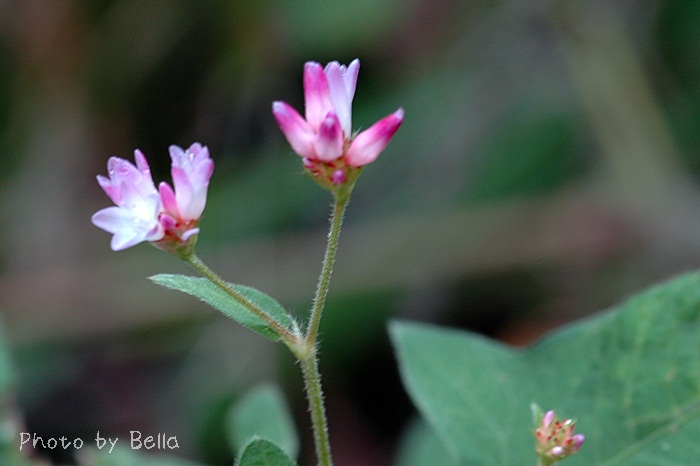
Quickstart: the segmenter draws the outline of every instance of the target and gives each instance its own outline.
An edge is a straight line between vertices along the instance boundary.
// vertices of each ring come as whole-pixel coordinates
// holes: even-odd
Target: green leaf
[[[454,458],[454,454],[449,451],[444,444],[436,435],[433,429],[422,420],[418,419],[411,424],[403,436],[399,449],[398,457],[396,462],[396,466],[459,466],[460,463]]]
[[[5,336],[3,325],[0,325],[0,395],[4,394],[10,390],[14,381],[14,375],[6,337]]]
[[[13,390],[15,381],[15,377],[7,340],[5,336],[4,329],[0,321],[0,464],[27,465],[31,464],[22,452],[19,451],[17,439],[19,430],[23,425],[15,412],[16,406],[15,398]]]
[[[134,450],[126,446],[117,446],[110,450],[109,444],[104,448],[98,449],[93,446],[78,452],[79,464],[93,466],[116,466],[131,465],[154,466],[198,466],[201,464],[166,455],[146,453],[138,450]]]
[[[393,322],[390,329],[404,384],[420,412],[444,442],[467,464],[509,466],[535,463],[530,404],[535,402],[545,410],[554,409],[560,418],[577,418],[576,431],[587,437],[579,453],[566,460],[568,465],[663,465],[674,466],[696,464],[700,454],[700,346],[700,274],[693,273],[652,289],[630,300],[615,310],[578,323],[551,334],[525,350],[514,350],[471,333],[403,322]]]
[[[295,462],[289,458],[283,450],[272,442],[264,439],[254,439],[247,444],[239,457],[238,466],[296,466]]]
[[[298,438],[292,417],[282,393],[278,387],[270,385],[263,385],[252,390],[229,411],[228,424],[232,446],[236,451],[241,451],[251,438],[265,438],[277,444],[291,457],[297,457],[299,446]]]
[[[178,290],[198,298],[221,312],[226,316],[273,341],[278,341],[281,337],[267,324],[243,305],[232,298],[224,291],[207,279],[176,274],[161,274],[150,277],[152,281],[167,288]],[[292,319],[286,311],[275,299],[260,291],[250,287],[236,284],[228,284],[249,301],[265,311],[284,327],[289,329],[292,325]]]

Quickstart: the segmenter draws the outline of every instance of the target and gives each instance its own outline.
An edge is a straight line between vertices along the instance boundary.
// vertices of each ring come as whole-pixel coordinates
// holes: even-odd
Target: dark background
[[[130,430],[178,435],[178,456],[208,464],[232,464],[223,425],[227,408],[258,382],[277,382],[285,389],[304,443],[301,464],[313,464],[309,422],[297,367],[284,350],[239,327],[196,300],[155,286],[146,277],[159,272],[190,273],[178,260],[144,244],[116,254],[109,249],[109,235],[90,224],[90,215],[110,203],[95,181],[111,154],[130,159],[137,146],[148,156],[156,180],[169,179],[168,145],[207,144],[216,164],[199,242],[199,255],[229,280],[263,289],[302,317],[310,304],[323,253],[331,196],[308,180],[270,114],[271,101],[284,100],[303,110],[302,69],[304,61],[362,61],[354,108],[354,129],[364,128],[401,106],[406,110],[405,122],[384,154],[363,172],[350,205],[322,331],[322,364],[336,466],[392,464],[401,433],[415,412],[401,387],[385,329],[388,318],[406,318],[462,327],[521,345],[550,328],[613,305],[631,293],[700,264],[700,1],[560,1],[358,0],[350,2],[295,0],[226,1],[128,0],[92,1],[4,0],[0,6],[0,312],[16,367],[16,407],[26,430],[47,436],[127,438]],[[55,460],[73,462],[69,454]]]

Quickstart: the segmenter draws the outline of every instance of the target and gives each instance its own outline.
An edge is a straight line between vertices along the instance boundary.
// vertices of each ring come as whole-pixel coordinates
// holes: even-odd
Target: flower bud
[[[575,425],[575,421],[571,419],[560,421],[556,416],[554,411],[551,410],[542,416],[539,425],[534,434],[536,439],[536,451],[540,464],[544,466],[551,465],[575,453],[579,450],[585,439],[582,434],[573,434]]]

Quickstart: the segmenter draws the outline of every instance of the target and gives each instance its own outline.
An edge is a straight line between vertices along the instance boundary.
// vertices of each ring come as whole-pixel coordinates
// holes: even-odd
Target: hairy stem
[[[304,379],[306,393],[309,404],[312,423],[315,447],[318,464],[320,466],[332,466],[332,461],[328,429],[322,389],[318,364],[317,353],[315,347],[308,356],[300,359],[300,363]]]
[[[325,304],[336,255],[344,215],[347,204],[347,198],[341,199],[336,198],[330,222],[331,224],[328,236],[328,241],[323,262],[322,269],[319,279],[306,335],[306,343],[313,346],[317,341],[321,318]]]
[[[190,254],[183,259],[204,277],[208,279],[226,293],[232,298],[262,320],[279,335],[285,344],[290,348],[298,344],[299,339],[297,335],[289,329],[285,327],[265,311],[242,295],[225,281],[194,254]]]
[[[317,341],[321,318],[325,304],[338,246],[342,223],[349,196],[336,196],[330,223],[327,246],[305,337],[303,343],[295,353],[299,359],[304,379],[306,393],[310,408],[317,458],[319,466],[332,466],[332,461],[327,421],[322,390],[320,373],[318,369]]]

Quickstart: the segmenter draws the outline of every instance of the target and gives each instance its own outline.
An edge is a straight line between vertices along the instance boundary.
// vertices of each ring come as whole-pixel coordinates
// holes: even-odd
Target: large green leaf
[[[292,457],[296,457],[299,446],[297,434],[292,417],[282,393],[278,387],[270,385],[263,385],[252,390],[229,411],[228,424],[232,447],[239,452],[251,438],[259,437],[273,441]]]
[[[14,395],[12,390],[15,382],[15,377],[7,340],[5,336],[4,329],[0,321],[0,427],[0,460],[0,464],[29,465],[30,461],[25,457],[24,452],[20,452],[18,446],[18,437],[22,424],[14,411],[15,406]]]
[[[5,335],[3,326],[0,324],[0,395],[3,395],[8,392],[14,382],[14,378],[12,365],[6,338]]]
[[[652,289],[630,300],[618,308],[555,332],[525,350],[515,350],[470,333],[405,322],[393,322],[390,329],[405,387],[422,414],[447,445],[457,452],[463,464],[505,466],[535,463],[530,406],[533,402],[545,409],[554,409],[560,417],[577,418],[576,431],[587,435],[581,452],[566,460],[570,466],[585,465],[685,466],[698,463],[700,454],[700,274],[693,273]]]
[[[120,466],[129,465],[152,466],[201,466],[201,464],[160,453],[153,454],[144,450],[133,449],[127,446],[116,446],[113,450],[108,443],[105,448],[99,449],[93,446],[78,452],[79,465],[88,466]],[[178,450],[173,450],[176,454]]]
[[[237,466],[296,466],[295,462],[289,458],[283,450],[272,442],[264,439],[254,439],[245,446],[239,458]]]
[[[223,290],[207,279],[176,274],[161,274],[150,277],[152,281],[165,287],[187,293],[200,299],[242,325],[264,336],[273,341],[277,341],[281,338],[272,328],[243,305],[231,297]],[[228,285],[249,301],[266,312],[285,328],[292,328],[292,319],[282,306],[273,298],[254,288],[236,284]]]
[[[417,419],[411,423],[409,427],[402,437],[395,465],[398,466],[430,466],[434,465],[445,466],[459,466],[458,461],[454,457],[455,455],[447,449],[443,443],[436,435],[433,429],[429,426],[421,419]]]

